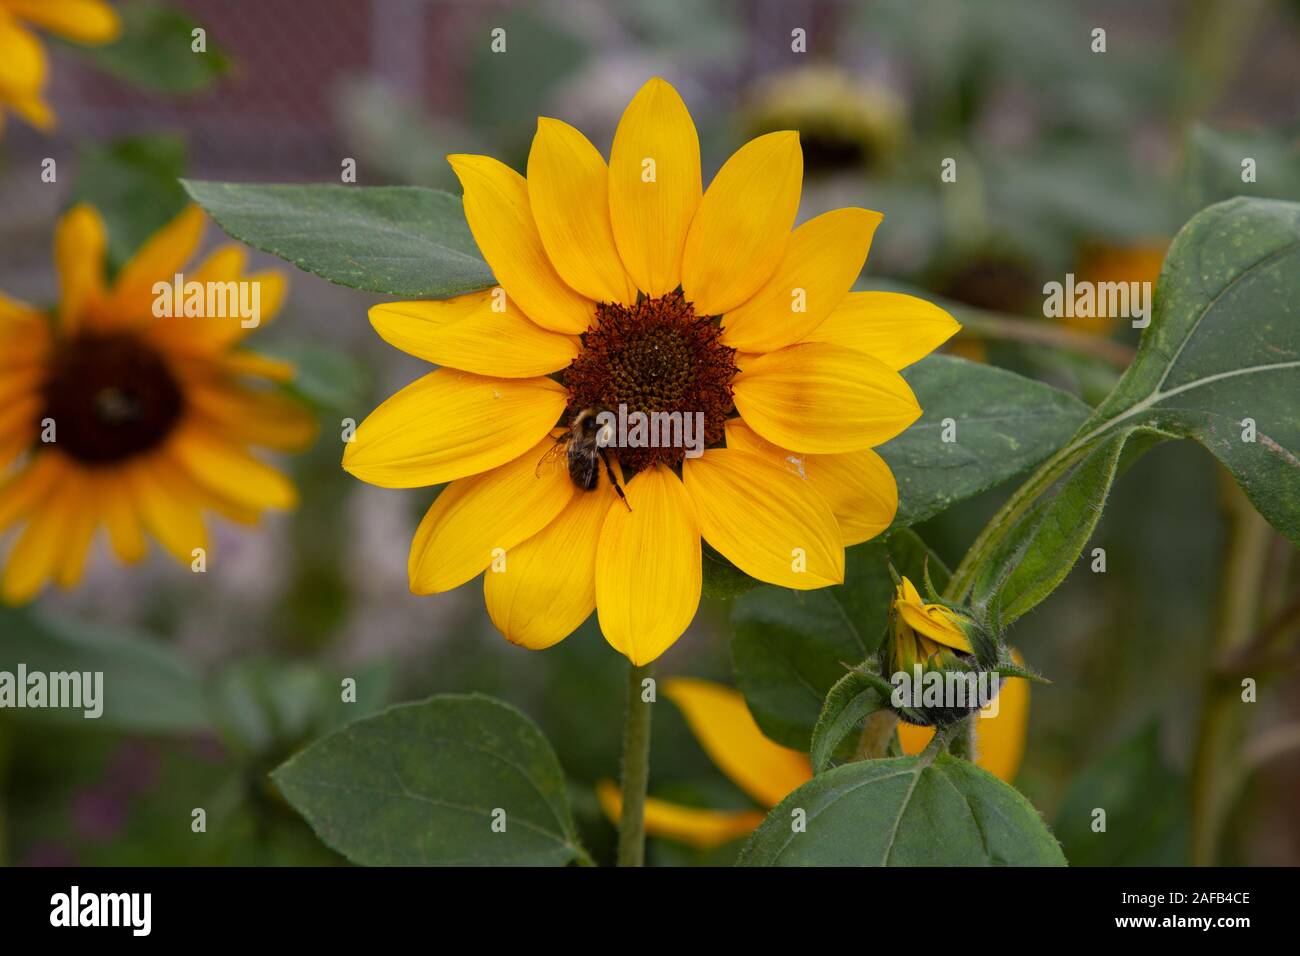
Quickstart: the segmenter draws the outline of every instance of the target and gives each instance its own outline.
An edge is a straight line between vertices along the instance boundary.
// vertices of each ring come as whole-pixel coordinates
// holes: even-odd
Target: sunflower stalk
[[[629,670],[623,742],[621,791],[621,808],[617,854],[617,865],[623,867],[643,866],[645,837],[644,814],[648,782],[652,703],[643,699],[643,682],[653,677],[653,663],[639,666],[630,665]]]

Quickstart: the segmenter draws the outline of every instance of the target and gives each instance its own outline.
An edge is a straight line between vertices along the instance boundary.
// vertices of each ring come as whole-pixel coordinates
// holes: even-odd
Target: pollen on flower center
[[[111,465],[150,451],[165,441],[182,414],[185,396],[163,357],[132,334],[82,334],[64,343],[55,354],[43,392],[44,402],[40,417],[55,422],[55,446],[64,453],[87,466]]]
[[[644,300],[630,307],[605,302],[597,306],[597,323],[581,336],[583,350],[560,377],[569,392],[568,414],[591,408],[618,412],[620,407],[649,416],[658,413],[703,414],[705,446],[716,444],[723,439],[725,419],[733,407],[732,379],[738,370],[733,362],[735,350],[720,343],[720,326],[711,318],[698,316],[680,291]],[[677,464],[685,457],[684,447],[620,447],[616,455],[624,469],[639,470],[656,463]]]

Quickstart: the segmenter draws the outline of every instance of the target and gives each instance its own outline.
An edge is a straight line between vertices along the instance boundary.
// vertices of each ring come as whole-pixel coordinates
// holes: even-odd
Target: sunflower
[[[358,427],[343,456],[343,468],[364,481],[392,489],[447,484],[418,526],[409,557],[410,587],[418,595],[446,591],[483,574],[488,615],[508,640],[532,649],[555,645],[596,610],[605,639],[637,666],[654,660],[680,636],[696,612],[701,592],[702,538],[739,569],[759,580],[801,590],[842,582],[845,546],[867,540],[890,525],[898,503],[895,478],[872,448],[902,432],[922,411],[899,370],[933,350],[959,328],[947,312],[906,294],[849,291],[863,266],[880,213],[854,208],[836,209],[793,228],[801,191],[802,157],[796,132],[761,135],[736,151],[703,192],[697,132],[677,91],[656,77],[637,92],[616,129],[608,164],[581,132],[556,119],[540,118],[524,177],[489,156],[449,156],[462,185],[467,224],[500,286],[449,300],[382,304],[369,310],[376,331],[395,347],[442,366],[387,399]],[[677,441],[655,447],[618,442],[582,489],[562,467],[541,467],[565,429],[592,409],[679,417],[700,422],[700,456]]]
[[[0,133],[3,129],[5,107],[11,109],[31,124],[46,131],[54,125],[55,117],[43,97],[48,70],[45,52],[38,38],[28,27],[38,27],[75,42],[90,45],[108,44],[119,36],[121,26],[117,14],[105,0],[0,0]]]
[[[794,128],[799,131],[806,173],[810,175],[877,171],[890,165],[901,147],[906,128],[904,105],[897,95],[879,84],[863,81],[836,67],[817,66],[796,68],[771,75],[755,87],[746,110],[746,126],[755,133]]]
[[[672,678],[662,682],[663,694],[677,706],[703,750],[726,777],[762,809],[722,810],[682,805],[662,798],[649,797],[645,807],[645,832],[708,850],[748,834],[762,822],[766,812],[814,776],[806,754],[776,744],[761,733],[740,693],[724,685],[698,679]],[[1014,779],[1022,757],[1029,707],[1028,681],[1009,680],[1001,692],[998,713],[975,721],[976,763],[1008,783]],[[934,729],[901,723],[897,726],[902,753],[911,755],[921,753],[933,737]],[[621,797],[616,783],[601,780],[596,792],[607,817],[616,822],[621,814]]]
[[[296,504],[295,488],[281,473],[249,454],[250,444],[286,450],[306,445],[315,434],[315,420],[300,403],[264,385],[292,379],[293,367],[239,347],[248,330],[239,317],[154,318],[155,282],[171,283],[197,249],[206,220],[193,205],[149,239],[108,286],[105,282],[105,226],[95,209],[80,204],[59,221],[54,242],[61,302],[49,312],[0,296],[0,532],[25,521],[4,566],[0,595],[12,604],[35,596],[48,579],[68,588],[79,581],[92,537],[102,524],[119,559],[134,563],[146,554],[146,531],[179,562],[192,564],[196,549],[207,549],[204,512],[209,509],[241,523],[255,524],[264,509],[289,509]],[[238,245],[220,247],[185,279],[201,283],[257,283],[262,321],[277,312],[287,287],[284,277],[276,271],[245,275],[246,255]]]

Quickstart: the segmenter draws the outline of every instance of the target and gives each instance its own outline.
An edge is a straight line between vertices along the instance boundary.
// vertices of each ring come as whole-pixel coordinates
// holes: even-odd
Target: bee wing
[[[567,467],[567,441],[563,438],[559,438],[553,447],[547,450],[535,468],[535,476],[540,478],[544,471],[557,468],[562,466]]]

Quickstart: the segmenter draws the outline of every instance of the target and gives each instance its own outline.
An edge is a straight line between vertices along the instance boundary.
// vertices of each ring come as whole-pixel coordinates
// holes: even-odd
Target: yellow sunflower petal
[[[672,840],[706,850],[712,849],[747,835],[763,823],[764,813],[757,811],[723,811],[685,806],[654,797],[647,797],[644,806],[644,828],[648,835]],[[616,825],[620,820],[622,804],[619,786],[611,780],[598,781],[596,790],[599,802],[608,819]]]
[[[394,488],[429,486],[483,472],[520,456],[546,436],[564,411],[567,395],[561,386],[547,378],[517,379],[490,378],[444,368],[420,378],[386,400],[358,426],[354,440],[346,445],[342,467],[367,483]]]
[[[33,511],[44,501],[51,497],[54,488],[64,479],[71,469],[67,459],[57,452],[47,451],[35,455],[27,465],[6,478],[0,485],[0,533]]]
[[[139,321],[148,316],[152,321],[153,285],[161,280],[171,284],[197,250],[206,222],[203,211],[196,205],[189,205],[171,221],[151,236],[122,268],[114,283],[106,313],[112,313],[118,323],[124,324]]]
[[[840,530],[829,506],[809,483],[775,462],[731,448],[711,449],[701,457],[683,462],[683,482],[696,507],[704,539],[748,575],[776,585],[804,590],[842,583],[844,576],[844,554]]]
[[[824,343],[808,343],[738,362],[742,370],[733,381],[735,404],[743,419],[760,435],[778,445],[798,451],[821,453],[849,452],[881,444],[903,431],[922,414],[912,390],[899,374],[867,354]]]
[[[99,503],[100,518],[108,534],[109,540],[114,552],[121,561],[130,564],[141,560],[148,551],[139,514],[133,503],[130,486],[123,476],[116,474],[107,474],[97,479],[96,496]]]
[[[689,678],[672,678],[662,683],[664,693],[682,712],[692,732],[710,758],[728,778],[762,806],[771,808],[812,777],[811,765],[805,754],[778,745],[764,736],[750,713],[742,695],[732,688],[709,681]]]
[[[62,545],[57,565],[53,577],[58,586],[65,589],[72,588],[81,581],[97,523],[98,509],[96,502],[88,498],[88,492],[92,484],[92,478],[89,474],[81,476],[79,492],[65,526]]]
[[[615,131],[610,155],[609,206],[614,237],[621,259],[637,287],[652,298],[674,290],[681,282],[683,249],[690,224],[701,201],[702,185],[698,136],[691,116],[675,88],[657,76],[646,82],[628,104]]]
[[[48,103],[40,93],[11,92],[7,94],[8,105],[29,124],[36,128],[46,132],[51,131],[57,123],[54,114]]]
[[[795,228],[785,253],[774,275],[757,293],[724,316],[722,342],[745,352],[770,352],[795,343],[814,330],[844,300],[866,261],[874,231],[882,219],[881,213],[851,207],[832,210]]]
[[[869,354],[895,370],[904,368],[933,351],[954,335],[961,327],[946,310],[917,297],[893,292],[851,292],[819,325],[804,336],[804,341],[829,343]]]
[[[514,548],[544,527],[564,509],[576,490],[565,469],[537,467],[555,442],[549,435],[512,461],[489,471],[450,482],[431,505],[416,531],[410,551],[408,570],[411,591],[418,594],[431,594],[451,590],[478,575],[501,554],[509,565]]]
[[[624,268],[615,243],[609,211],[609,173],[602,156],[580,131],[558,120],[542,117],[539,121],[528,160],[527,181],[530,203],[542,242],[557,273],[575,290],[594,301],[635,304],[638,291]]]
[[[19,23],[8,13],[5,6],[0,6],[0,90],[5,94],[4,99],[11,100],[17,95],[36,96],[45,84],[48,70],[45,52],[37,36]]]
[[[677,476],[665,467],[655,466],[637,474],[624,488],[630,508],[620,499],[609,506],[599,539],[595,582],[599,623],[608,642],[638,667],[654,660],[676,641],[693,619],[701,593],[701,551],[699,523],[690,499]]]
[[[369,309],[370,322],[382,338],[396,348],[436,364],[473,373],[509,378],[526,378],[546,375],[566,367],[579,352],[576,338],[542,329],[513,308],[504,297],[487,290],[446,300],[385,303]]]
[[[315,416],[300,402],[281,393],[263,389],[257,390],[224,382],[191,383],[186,400],[200,416],[237,444],[252,444],[280,450],[297,450],[310,444],[315,438],[318,428]]]
[[[597,548],[601,528],[611,506],[619,502],[615,492],[602,475],[597,490],[575,493],[565,508],[545,528],[508,551],[503,570],[489,569],[483,578],[486,608],[495,626],[510,642],[535,650],[554,645],[578,628],[596,607],[595,581]]]
[[[108,43],[117,38],[121,31],[121,23],[113,7],[104,0],[4,0],[4,6],[14,15],[28,22],[78,43],[93,45]]]
[[[550,330],[574,334],[584,331],[591,325],[594,315],[594,303],[577,292],[561,279],[548,257],[532,213],[526,180],[518,173],[491,157],[455,153],[447,158],[463,187],[465,216],[480,251],[502,287],[520,310],[538,324]]]
[[[847,547],[874,538],[892,523],[898,504],[897,485],[888,465],[871,449],[835,454],[820,455],[794,452],[781,448],[762,438],[740,419],[731,419],[726,424],[727,447],[753,454],[779,465],[787,471],[807,481],[829,505],[839,526],[843,545]]]
[[[148,531],[177,562],[188,566],[194,559],[194,550],[208,548],[208,537],[202,514],[202,506],[195,492],[191,479],[176,465],[159,454],[136,462],[123,473],[129,485],[132,504]]]
[[[75,330],[77,322],[88,306],[97,303],[104,295],[103,282],[107,241],[105,226],[98,212],[88,204],[79,204],[71,209],[60,219],[55,232],[55,258],[60,277],[60,293],[59,314],[65,335]]]
[[[744,145],[723,165],[709,187],[692,222],[683,252],[682,287],[700,315],[717,315],[730,311],[754,295],[773,275],[785,253],[801,196],[802,158],[797,132],[784,131],[763,135]]]
[[[242,448],[201,427],[182,427],[175,432],[168,444],[168,449],[200,487],[251,510],[288,510],[297,506],[298,496],[293,483],[278,470],[254,457]]]
[[[35,442],[38,434],[38,417],[41,413],[44,400],[40,393],[33,393],[28,395],[10,400],[0,405],[0,474],[13,457]]]
[[[82,504],[79,497],[80,477],[75,471],[67,470],[61,477],[58,488],[40,502],[9,554],[0,585],[0,596],[8,604],[22,604],[34,598],[48,580],[56,575],[68,538]]]

